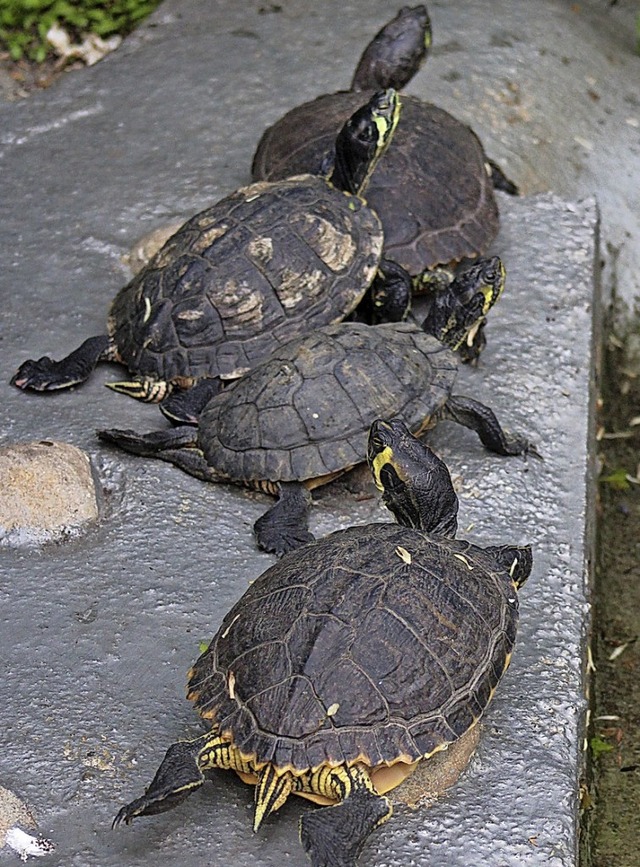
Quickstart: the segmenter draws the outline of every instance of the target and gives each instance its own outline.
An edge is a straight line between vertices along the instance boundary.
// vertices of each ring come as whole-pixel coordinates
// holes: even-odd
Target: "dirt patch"
[[[592,779],[587,799],[584,863],[590,867],[638,867],[640,860],[638,845],[638,817],[640,810],[640,613],[640,418],[640,372],[625,368],[625,348],[610,336],[604,358],[602,434],[599,445],[602,462],[600,485],[598,555],[596,570],[594,638],[594,704],[589,742]]]
[[[12,60],[8,52],[0,50],[0,97],[8,101],[14,101],[26,98],[35,91],[45,89],[55,82],[63,74],[85,68],[83,63],[78,62],[67,64],[61,64],[59,60],[49,59],[41,63],[32,62],[25,59],[17,61]]]

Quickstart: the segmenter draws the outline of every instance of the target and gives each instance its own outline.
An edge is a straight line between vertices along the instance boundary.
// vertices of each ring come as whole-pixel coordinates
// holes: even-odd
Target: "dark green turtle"
[[[98,437],[132,453],[169,461],[192,475],[213,482],[231,482],[278,495],[278,501],[254,526],[260,548],[280,554],[312,539],[307,526],[311,490],[365,460],[368,428],[376,416],[399,416],[416,433],[443,419],[452,419],[476,431],[485,447],[501,455],[516,455],[528,450],[526,439],[505,434],[490,408],[470,398],[451,395],[457,371],[457,356],[443,340],[458,346],[465,332],[454,323],[469,317],[468,327],[481,316],[486,295],[495,295],[495,281],[502,282],[502,271],[491,261],[477,265],[476,302],[469,298],[465,282],[461,302],[452,292],[449,312],[438,310],[449,329],[439,328],[440,341],[409,321],[370,326],[359,323],[338,323],[287,342],[253,370],[212,398],[201,413],[197,428],[186,425],[142,435],[130,430],[103,430]]]
[[[409,432],[401,421],[377,421],[370,428],[368,456],[372,473],[398,523],[378,523],[341,530],[289,554],[261,575],[225,616],[215,637],[189,673],[188,697],[211,728],[205,735],[171,745],[146,793],[119,810],[113,826],[174,807],[204,783],[206,773],[213,768],[232,769],[255,788],[254,830],[292,794],[333,806],[304,813],[300,822],[300,839],[314,867],[353,867],[371,832],[392,815],[392,804],[386,795],[418,765],[463,736],[479,721],[510,661],[518,623],[518,591],[533,567],[530,546],[509,545],[482,547],[456,538],[458,502],[445,464]]]
[[[517,189],[487,157],[475,132],[442,109],[411,95],[403,95],[403,114],[389,152],[373,173],[367,192],[367,201],[383,221],[386,254],[413,275],[438,266],[447,266],[485,253],[497,234],[500,219],[493,186],[512,192]],[[361,56],[349,91],[323,95],[288,112],[263,134],[253,160],[253,178],[273,180],[306,171],[317,172],[330,168],[334,152],[333,143],[337,130],[366,94],[381,87],[402,88],[418,70],[431,43],[431,27],[425,5],[403,9],[376,36]],[[417,281],[416,288],[428,288],[431,282]]]
[[[330,178],[307,175],[274,183],[258,183],[242,188],[188,220],[114,299],[108,318],[108,334],[90,338],[59,363],[47,357],[22,363],[11,383],[22,389],[49,391],[79,384],[87,378],[99,361],[121,361],[136,378],[131,381],[110,384],[113,389],[143,400],[163,400],[173,388],[197,406],[205,399],[184,391],[201,382],[205,396],[218,389],[219,381],[237,378],[284,341],[304,331],[339,320],[353,311],[378,273],[384,240],[379,218],[360,197],[371,171],[385,150],[396,127],[401,105],[393,89],[377,92],[347,120],[337,138],[338,158]],[[174,414],[191,416],[198,410],[181,413],[174,395]]]

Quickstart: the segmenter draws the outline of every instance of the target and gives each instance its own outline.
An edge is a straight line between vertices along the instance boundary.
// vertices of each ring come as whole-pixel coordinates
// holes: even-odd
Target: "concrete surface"
[[[638,45],[636,0],[580,0],[530,0],[526,4],[505,0],[435,0],[429,4],[434,27],[434,45],[428,62],[407,90],[437,102],[474,126],[493,155],[505,165],[527,194],[550,190],[572,200],[596,194],[603,216],[603,298],[616,300],[621,331],[640,296],[640,51]],[[364,43],[395,7],[378,1],[369,3],[235,2],[232,9],[207,0],[165,0],[148,24],[105,61],[112,69],[71,73],[85,83],[56,83],[54,90],[30,99],[36,106],[10,106],[6,118],[0,105],[0,142],[9,145],[22,139],[20,116],[38,118],[40,104],[55,103],[54,123],[76,126],[75,112],[105,112],[112,103],[101,103],[101,81],[128,74],[129,64],[121,58],[155,46],[156,57],[136,67],[135,94],[151,111],[135,120],[121,116],[121,122],[135,124],[152,149],[163,150],[166,158],[157,166],[159,191],[175,190],[177,207],[188,213],[197,197],[201,203],[244,180],[244,168],[263,125],[276,119],[283,111],[325,89],[345,87]],[[175,141],[163,118],[176,111],[186,140]],[[81,98],[68,113],[63,95],[69,85]],[[131,78],[121,93],[130,99],[135,87]],[[35,120],[28,137],[47,132]],[[640,358],[640,334],[631,340],[631,348]],[[114,148],[124,131],[121,126],[111,142]],[[148,211],[138,217],[146,224],[154,215]],[[148,205],[154,210],[163,199],[154,198]]]
[[[250,528],[267,499],[235,489],[201,483],[167,465],[128,457],[99,447],[92,430],[106,426],[150,429],[163,423],[156,409],[114,394],[102,386],[117,370],[104,365],[86,387],[54,396],[24,395],[6,384],[20,360],[49,352],[58,358],[87,335],[102,332],[108,301],[127,277],[120,258],[138,237],[168,217],[191,213],[247,179],[253,145],[263,127],[292,102],[348,80],[348,59],[388,15],[388,3],[371,2],[367,22],[356,4],[264,5],[188,1],[163,5],[150,25],[108,60],[26,102],[1,106],[3,202],[0,275],[4,317],[0,348],[1,442],[63,439],[92,453],[104,491],[103,521],[83,538],[44,548],[2,551],[0,661],[4,672],[0,713],[0,781],[36,809],[42,832],[58,845],[43,863],[82,867],[121,865],[303,864],[295,823],[304,805],[293,799],[257,836],[251,833],[252,792],[227,773],[172,813],[113,832],[108,825],[119,806],[147,785],[168,742],[200,731],[184,695],[185,671],[249,581],[273,561],[254,549]],[[365,848],[362,864],[509,867],[518,863],[575,867],[584,697],[584,657],[593,530],[594,333],[598,334],[598,215],[593,199],[571,202],[544,194],[514,201],[501,196],[503,226],[495,246],[509,269],[508,290],[491,316],[488,347],[479,369],[462,371],[466,391],[492,405],[507,426],[525,432],[538,444],[545,460],[501,459],[484,453],[473,436],[447,423],[431,439],[457,477],[462,499],[460,531],[479,543],[532,542],[535,570],[521,595],[522,623],[514,661],[487,716],[478,751],[458,785],[429,811],[401,809]],[[314,510],[313,527],[320,534],[356,521],[386,520],[378,502],[327,492]],[[461,31],[446,28],[447,4],[434,4],[432,11],[440,41],[458,45],[454,53],[441,52],[439,79],[460,72],[471,52]],[[483,27],[483,52],[472,52],[475,65],[506,25]],[[490,141],[492,156],[508,157],[499,136]],[[435,80],[423,78],[411,89],[426,96]]]

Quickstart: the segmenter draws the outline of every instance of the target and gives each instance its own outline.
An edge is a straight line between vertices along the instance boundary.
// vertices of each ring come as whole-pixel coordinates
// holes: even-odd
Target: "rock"
[[[129,267],[133,274],[137,274],[173,235],[185,223],[187,218],[181,219],[177,218],[158,227],[139,238],[126,255],[122,256],[123,263]]]
[[[13,444],[0,449],[0,544],[30,544],[44,542],[79,532],[81,527],[97,519],[99,514],[95,483],[88,455],[74,446],[64,443],[44,441],[24,444]]]
[[[20,825],[33,829],[37,829],[37,825],[32,812],[12,791],[0,786],[0,848],[7,846],[12,849],[20,856],[21,860],[26,861],[29,856],[39,857],[53,851],[55,847],[53,843],[41,836],[36,837],[23,830]]]

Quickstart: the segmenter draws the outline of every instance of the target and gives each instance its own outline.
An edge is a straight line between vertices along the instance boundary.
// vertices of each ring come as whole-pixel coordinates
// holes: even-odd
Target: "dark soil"
[[[48,59],[41,63],[35,63],[27,60],[13,61],[8,52],[0,50],[0,98],[10,101],[16,101],[27,97],[33,92],[47,88],[61,76],[85,68],[81,62],[64,63],[56,59]]]
[[[626,369],[624,347],[610,334],[604,356],[602,424],[600,447],[602,470],[600,483],[598,553],[596,571],[593,648],[594,675],[593,708],[589,740],[592,780],[585,804],[586,834],[583,862],[590,867],[640,867],[640,482],[640,373]]]

